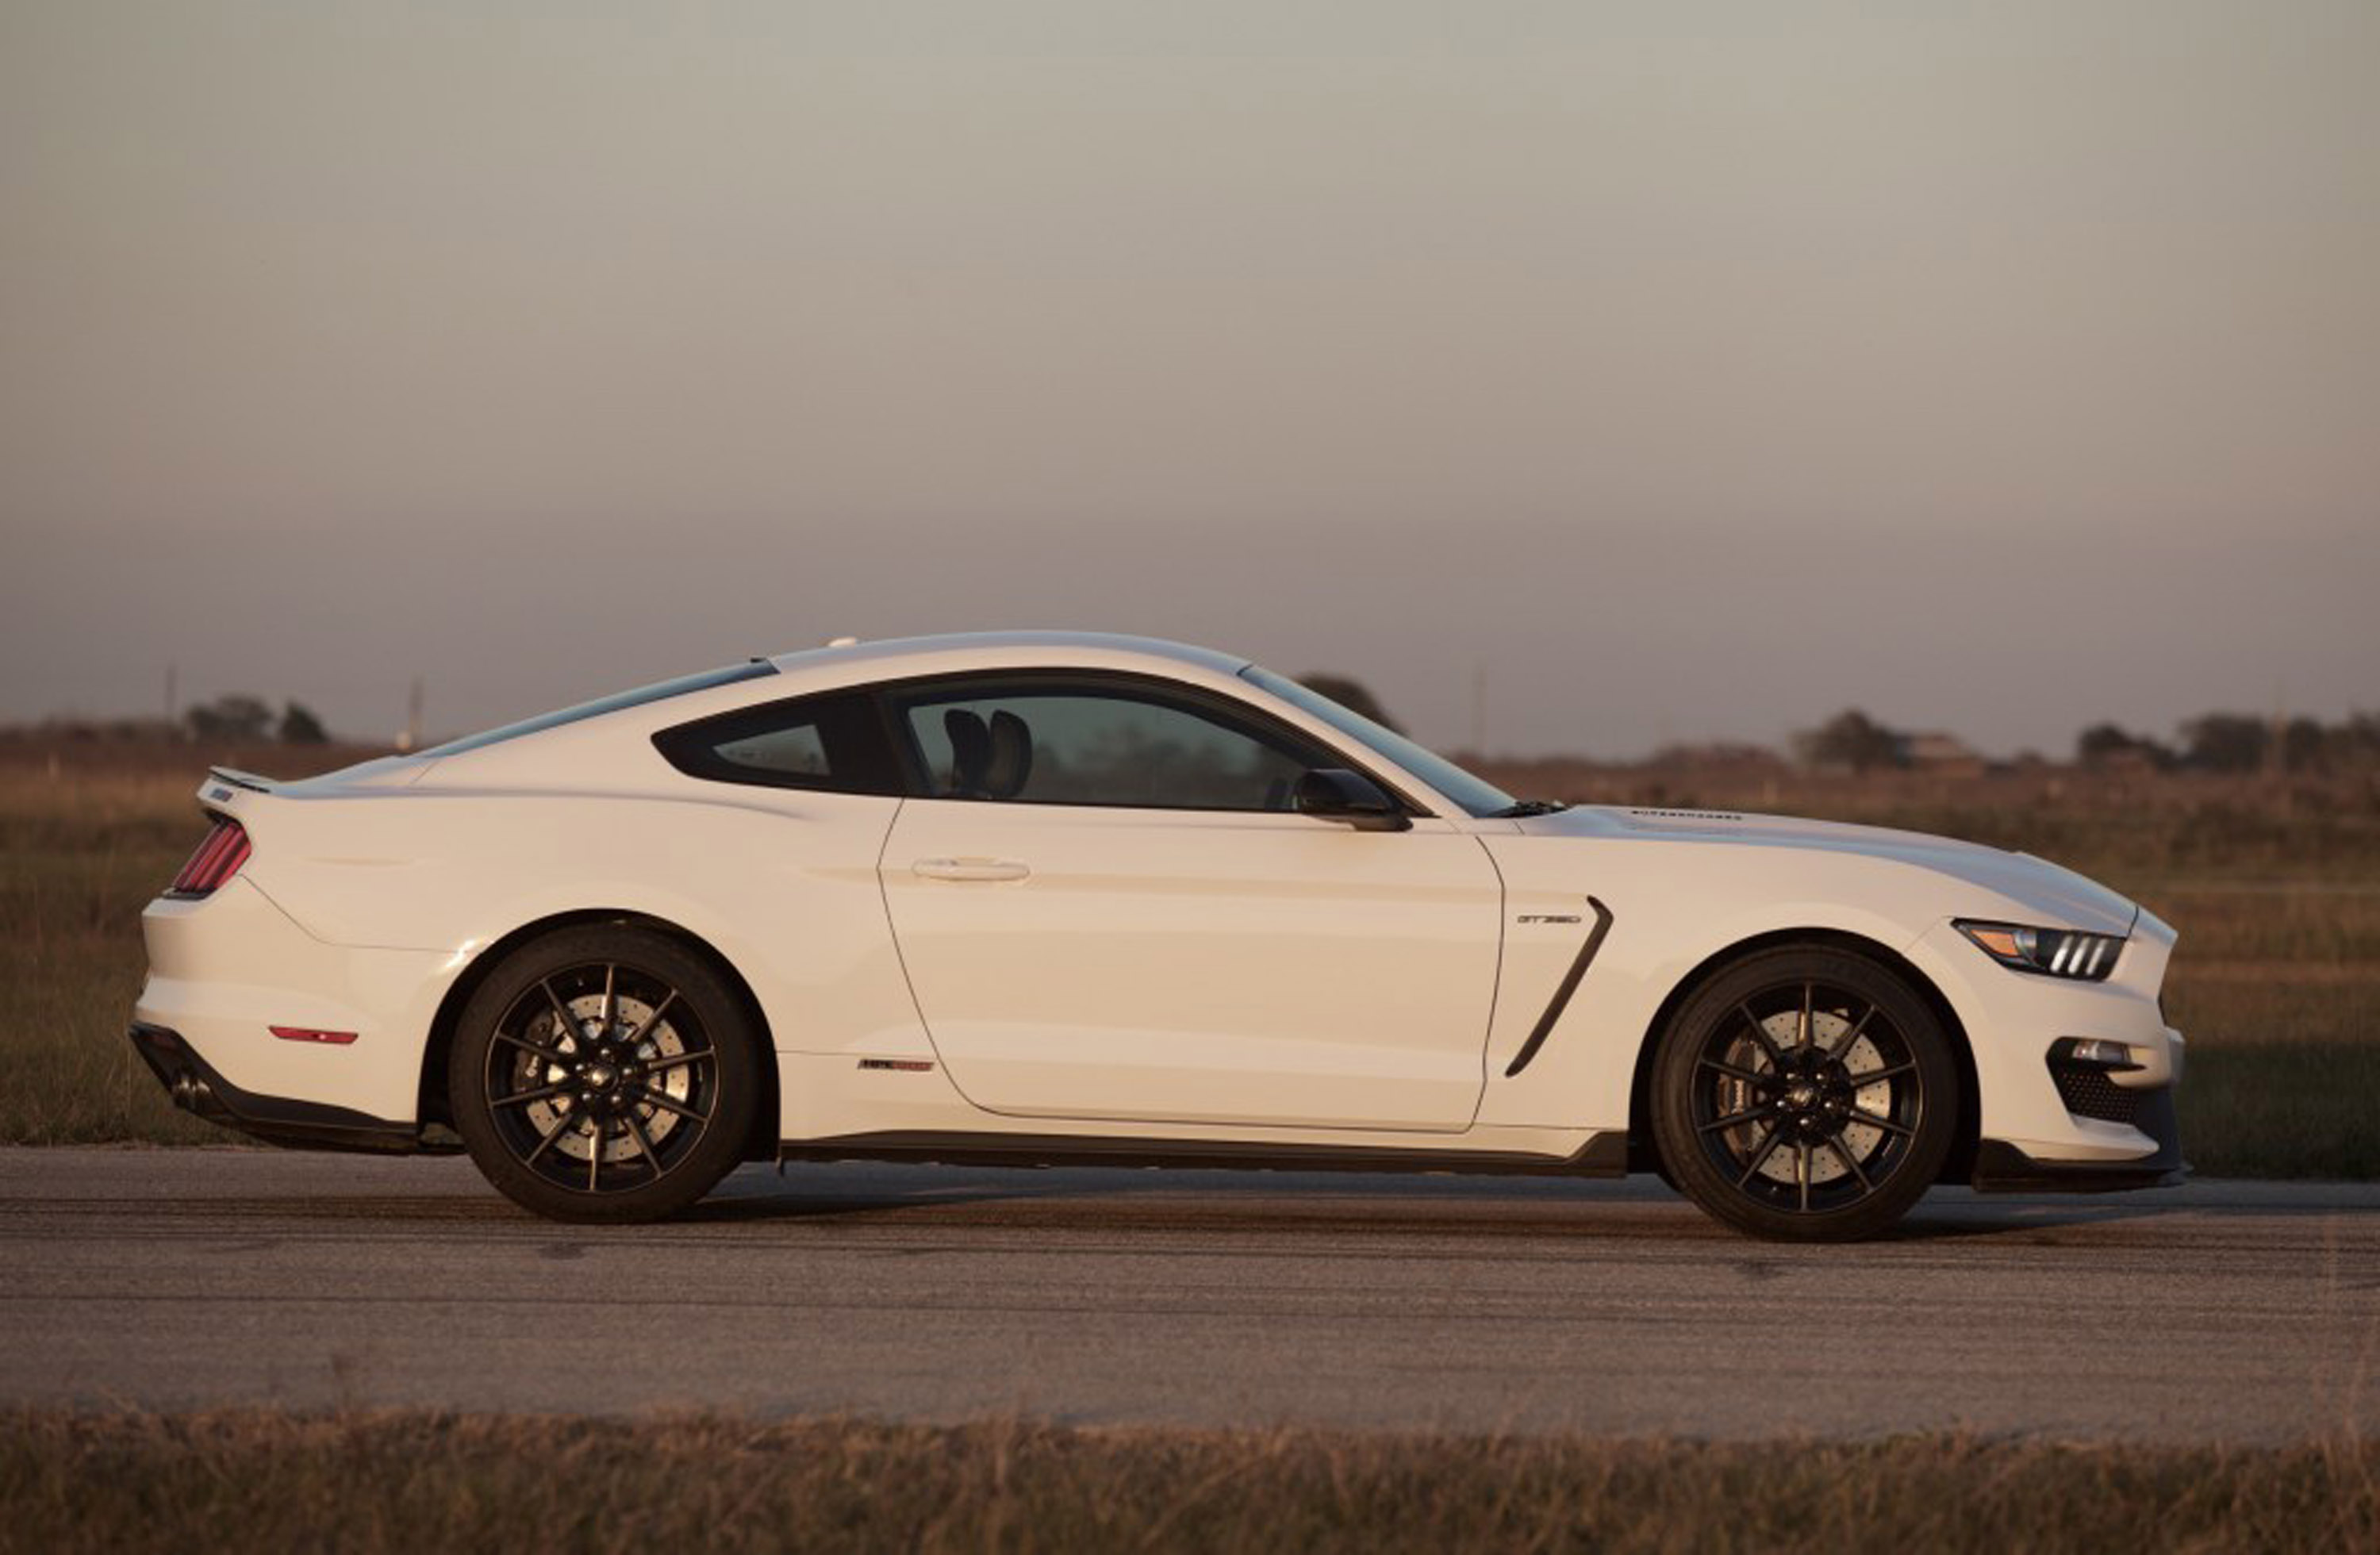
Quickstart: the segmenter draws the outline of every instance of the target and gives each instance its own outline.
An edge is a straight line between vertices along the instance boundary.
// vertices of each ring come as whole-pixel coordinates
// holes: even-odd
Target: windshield
[[[1513,797],[1402,735],[1289,679],[1252,664],[1241,672],[1243,677],[1317,718],[1430,785],[1475,818],[1492,816],[1513,806]]]
[[[758,660],[742,664],[709,671],[625,691],[457,739],[422,751],[423,759],[450,757],[561,725],[651,702],[777,673],[772,663]]]

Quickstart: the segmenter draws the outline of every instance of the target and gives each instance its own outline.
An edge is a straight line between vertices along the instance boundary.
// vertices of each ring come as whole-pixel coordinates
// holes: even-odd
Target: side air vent
[[[1746,817],[1739,813],[1682,809],[1632,808],[1628,813],[1633,817],[1646,819],[1695,820],[1742,821]]]
[[[2072,1114],[2128,1125],[2136,1122],[2143,1099],[2143,1092],[2118,1086],[2105,1069],[2085,1065],[2052,1065],[2051,1073],[2063,1104]]]

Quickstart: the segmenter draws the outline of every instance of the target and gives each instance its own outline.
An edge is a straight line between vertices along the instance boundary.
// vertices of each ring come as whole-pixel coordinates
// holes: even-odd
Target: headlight
[[[2002,965],[2017,970],[2079,980],[2102,981],[2113,971],[2123,942],[2122,937],[1990,922],[1955,920],[1954,926],[1973,942]]]

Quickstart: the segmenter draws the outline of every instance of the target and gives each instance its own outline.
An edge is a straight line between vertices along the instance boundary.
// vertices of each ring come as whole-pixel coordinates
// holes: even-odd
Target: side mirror
[[[1397,801],[1369,779],[1353,771],[1342,769],[1318,769],[1304,771],[1293,789],[1293,807],[1299,813],[1367,831],[1402,831],[1410,829],[1412,822]]]

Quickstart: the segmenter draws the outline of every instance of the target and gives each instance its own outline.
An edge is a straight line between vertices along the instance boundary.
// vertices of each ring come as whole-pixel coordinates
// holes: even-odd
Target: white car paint
[[[158,899],[143,915],[152,967],[134,1018],[176,1032],[237,1090],[419,1126],[425,1065],[441,1006],[492,947],[552,917],[595,912],[657,918],[711,947],[751,989],[778,1055],[780,1140],[797,1147],[894,1133],[1396,1149],[1561,1163],[1595,1137],[1635,1130],[1631,1085],[1666,1001],[1712,959],[1761,936],[1821,931],[1854,937],[1905,961],[1954,1013],[1973,1058],[1978,1132],[2050,1165],[2147,1161],[2161,1145],[2138,1128],[2070,1114],[2051,1081],[2045,1055],[2059,1038],[2107,1038],[2132,1048],[2141,1067],[2116,1083],[2153,1090],[2179,1078],[2182,1044],[2156,1005],[2173,930],[2113,893],[2040,859],[1912,833],[1779,819],[1584,808],[1526,818],[1473,817],[1415,771],[1242,677],[1245,660],[1172,644],[1084,634],[1002,632],[842,647],[778,656],[771,673],[455,753],[388,759],[302,783],[206,782],[200,802],[248,829],[253,855],[231,882],[201,900]],[[656,751],[653,734],[712,714],[843,686],[989,670],[1107,671],[1153,677],[1257,709],[1405,793],[1427,814],[1403,832],[1360,831],[1303,815],[1033,805],[755,787],[687,776]],[[2100,984],[2024,975],[1997,965],[1949,926],[1964,917],[2125,936],[2114,975]],[[1514,1074],[1599,914],[1611,918],[1590,971]],[[346,1046],[276,1040],[274,1024],[356,1032]]]

